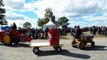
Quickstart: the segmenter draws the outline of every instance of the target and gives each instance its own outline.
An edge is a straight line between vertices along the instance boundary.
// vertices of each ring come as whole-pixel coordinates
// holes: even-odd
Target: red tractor
[[[5,43],[3,44],[8,46],[12,44],[13,43],[18,44],[20,42],[31,42],[32,38],[19,32],[18,30],[14,30],[10,29],[11,30],[1,30],[0,33],[0,42],[3,43]]]

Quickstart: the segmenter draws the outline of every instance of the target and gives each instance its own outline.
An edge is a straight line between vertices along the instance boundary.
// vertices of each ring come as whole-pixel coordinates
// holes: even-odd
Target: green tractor
[[[72,47],[75,47],[76,49],[76,47],[80,49],[84,49],[86,47],[87,43],[90,43],[92,48],[93,47],[95,46],[95,42],[93,40],[94,36],[91,34],[87,35],[89,34],[84,34],[79,38],[73,38],[73,41],[71,43]]]

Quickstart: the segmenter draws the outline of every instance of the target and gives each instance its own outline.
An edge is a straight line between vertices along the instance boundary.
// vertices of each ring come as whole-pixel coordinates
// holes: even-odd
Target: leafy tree
[[[7,23],[7,21],[6,21],[4,13],[6,13],[5,10],[5,8],[3,8],[4,4],[3,5],[3,0],[0,0],[0,25],[8,24]]]
[[[39,17],[37,24],[38,22],[38,26],[42,27],[44,24],[44,19],[42,18],[40,19]]]
[[[51,8],[47,8],[46,10],[45,8],[45,17],[49,18],[56,26],[63,26],[68,25],[67,21],[68,23],[68,19],[65,17],[64,16],[59,18],[57,22],[55,19],[55,17],[53,13]]]
[[[52,19],[53,15],[52,9],[48,8],[46,9],[45,10],[44,18],[39,18],[37,24],[38,22],[38,26],[43,27],[43,25],[44,25],[49,22],[50,19]]]
[[[56,26],[66,26],[70,23],[66,23],[68,22],[68,19],[65,17],[60,17],[57,22],[55,19],[55,17],[53,13],[51,8],[46,8],[45,11],[44,17],[46,18],[38,19],[38,26],[42,26],[41,27],[47,23],[48,23],[50,19]]]
[[[45,17],[50,19],[57,27],[58,25],[58,24],[56,20],[55,21],[55,17],[53,13],[51,8],[47,8],[46,10],[45,8]]]
[[[23,28],[26,29],[31,28],[31,26],[32,26],[30,22],[26,22],[23,24]]]
[[[43,27],[43,25],[49,22],[49,19],[47,18],[39,18],[37,24],[38,22],[38,26]]]
[[[50,20],[53,16],[53,13],[51,8],[47,8],[46,10],[45,8],[45,16],[46,18],[50,18]]]
[[[44,22],[45,24],[49,22],[49,18],[44,18],[45,21]]]
[[[0,0],[0,7],[3,6],[4,6],[3,1],[4,0]]]
[[[58,23],[60,26],[67,25],[69,20],[68,18],[67,20],[67,18],[63,16],[64,17],[60,17],[58,20]]]

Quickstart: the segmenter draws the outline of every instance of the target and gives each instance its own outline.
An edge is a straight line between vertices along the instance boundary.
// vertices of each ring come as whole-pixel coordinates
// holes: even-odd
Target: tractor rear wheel
[[[3,41],[4,45],[8,45],[7,46],[12,44],[12,39],[10,34],[5,34],[3,37]]]
[[[91,47],[95,47],[95,42],[93,42],[95,41],[91,42]]]

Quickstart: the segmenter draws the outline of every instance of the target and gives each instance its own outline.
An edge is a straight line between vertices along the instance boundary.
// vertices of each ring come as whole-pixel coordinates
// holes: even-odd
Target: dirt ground
[[[31,41],[33,42],[29,43],[21,43],[17,45],[8,46],[4,46],[1,42],[0,45],[0,60],[107,60],[107,37],[96,37],[95,35],[94,39],[95,43],[96,44],[94,48],[87,47],[85,50],[81,50],[77,48],[74,48],[71,46],[72,38],[70,34],[66,35],[68,36],[61,36],[60,42],[63,44],[62,49],[64,49],[60,52],[56,53],[52,47],[42,47],[40,48],[41,52],[38,54],[34,54],[32,50],[34,49],[31,47],[29,47],[30,44],[36,42],[42,42],[40,43],[45,42],[47,41],[48,43],[48,39],[44,40],[45,39],[36,39]]]

